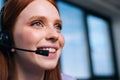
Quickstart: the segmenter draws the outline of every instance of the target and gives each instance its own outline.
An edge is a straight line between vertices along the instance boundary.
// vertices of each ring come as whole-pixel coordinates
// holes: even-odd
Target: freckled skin
[[[62,49],[64,45],[64,38],[61,33],[60,30],[56,29],[55,26],[56,20],[60,20],[60,18],[59,14],[57,10],[52,4],[45,0],[36,0],[31,3],[22,11],[18,17],[18,18],[15,24],[14,29],[13,37],[14,37],[15,46],[20,48],[32,50],[36,50],[38,46],[57,46],[58,48],[56,53],[56,57],[52,58],[47,57],[33,53],[28,52],[18,51],[16,49],[16,55],[15,57],[17,65],[20,69],[24,69],[24,71],[28,70],[33,69],[37,71],[39,69],[44,70],[51,69],[55,68],[56,65],[60,56]],[[31,20],[31,17],[35,17],[33,16],[43,17],[43,15],[45,19],[44,21],[42,17],[41,21],[43,21],[42,27],[40,24],[39,26],[35,24],[36,25],[31,25],[35,20],[38,21],[36,19]]]

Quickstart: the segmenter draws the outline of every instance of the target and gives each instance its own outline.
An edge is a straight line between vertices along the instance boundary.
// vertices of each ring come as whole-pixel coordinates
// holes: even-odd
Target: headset
[[[49,51],[47,50],[37,50],[33,51],[35,50],[30,50],[18,48],[14,47],[13,43],[14,45],[13,40],[13,38],[11,33],[9,33],[11,32],[6,29],[8,28],[3,28],[7,26],[3,26],[3,18],[4,10],[4,6],[1,10],[0,15],[0,29],[1,27],[0,35],[0,49],[3,53],[4,54],[8,56],[9,54],[10,56],[9,52],[10,54],[12,49],[24,51],[31,52],[35,52],[33,53],[39,54],[44,56],[48,56],[49,55]]]
[[[7,30],[3,30],[3,18],[4,6],[1,10],[0,15],[0,29],[1,27],[0,36],[0,48],[3,53],[7,53],[10,52],[11,48],[12,47],[8,47],[13,45],[13,41],[11,35],[10,34]]]

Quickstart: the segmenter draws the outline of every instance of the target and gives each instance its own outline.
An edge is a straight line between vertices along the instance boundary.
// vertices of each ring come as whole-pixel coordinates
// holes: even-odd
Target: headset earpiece
[[[12,36],[8,30],[3,30],[3,27],[6,27],[4,26],[3,25],[3,18],[4,6],[1,10],[0,15],[0,29],[1,27],[0,36],[0,50],[4,53],[8,53],[11,49],[12,44],[13,46],[12,42],[13,44]]]
[[[6,51],[11,51],[12,41],[12,39],[10,33],[7,31],[1,31],[0,34],[0,49],[5,52]]]

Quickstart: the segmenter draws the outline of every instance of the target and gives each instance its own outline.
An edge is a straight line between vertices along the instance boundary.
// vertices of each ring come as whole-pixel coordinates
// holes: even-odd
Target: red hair
[[[4,7],[3,16],[3,21],[2,25],[3,24],[2,28],[5,29],[6,29],[12,32],[13,31],[13,27],[17,19],[17,18],[23,9],[29,4],[33,1],[35,0],[8,0],[5,5]],[[14,80],[10,78],[12,77],[11,76],[16,73],[14,73],[15,69],[14,59],[14,55],[10,53],[10,56],[7,56],[7,57],[3,54],[5,53],[0,52],[0,80]],[[47,70],[45,73],[45,75],[44,80],[61,80],[61,76],[59,63],[58,63],[55,69],[51,70]],[[58,11],[56,4],[54,0],[48,0],[49,2],[55,6]]]

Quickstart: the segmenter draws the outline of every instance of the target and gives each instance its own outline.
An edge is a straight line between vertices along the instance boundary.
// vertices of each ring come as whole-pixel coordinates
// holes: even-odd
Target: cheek
[[[19,47],[23,48],[30,47],[36,44],[40,37],[38,37],[38,33],[34,32],[30,30],[27,31],[17,32],[16,33],[14,37],[15,45],[17,47]]]
[[[63,35],[59,35],[61,36],[59,40],[61,48],[62,47],[63,48],[65,42],[64,37]]]

